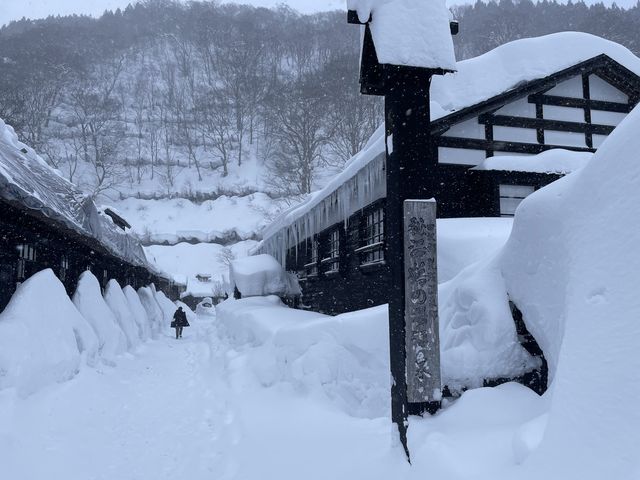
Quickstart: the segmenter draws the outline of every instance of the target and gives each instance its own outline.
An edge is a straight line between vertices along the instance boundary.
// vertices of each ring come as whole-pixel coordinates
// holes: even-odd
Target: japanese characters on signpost
[[[451,34],[457,32],[457,24],[450,23],[444,0],[348,0],[348,23],[363,25],[364,31],[361,58],[360,86],[363,94],[385,96],[385,127],[387,140],[386,171],[387,193],[385,211],[385,257],[389,265],[392,289],[389,302],[389,321],[392,421],[397,425],[401,441],[408,459],[407,430],[407,415],[436,411],[440,404],[440,368],[437,305],[436,234],[436,201],[412,200],[435,198],[438,186],[437,168],[431,168],[435,156],[430,131],[430,85],[432,76],[455,71],[455,59]]]

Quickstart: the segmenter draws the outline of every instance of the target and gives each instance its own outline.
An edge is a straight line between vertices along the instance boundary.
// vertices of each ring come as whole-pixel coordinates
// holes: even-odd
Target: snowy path
[[[185,331],[185,337],[179,342],[167,335],[145,345],[135,354],[120,358],[116,367],[84,368],[76,378],[64,384],[54,386],[26,399],[18,399],[10,392],[0,392],[0,464],[3,471],[16,472],[16,479],[116,480],[133,479],[222,479],[227,475],[226,454],[222,454],[233,442],[227,438],[228,406],[215,394],[216,382],[211,372],[212,365],[207,325],[197,325]]]
[[[116,367],[84,368],[73,380],[45,389],[25,399],[10,391],[0,391],[0,478],[11,480],[183,480],[304,480],[413,479],[424,478],[426,473],[449,479],[502,478],[494,474],[511,463],[511,441],[515,429],[532,415],[532,396],[517,389],[503,397],[487,389],[470,396],[462,410],[451,409],[434,419],[419,421],[411,431],[417,457],[413,468],[408,466],[399,447],[391,447],[391,426],[387,418],[357,418],[349,415],[320,392],[299,392],[289,383],[277,383],[267,388],[256,378],[251,360],[255,347],[248,345],[235,350],[216,329],[214,318],[195,320],[181,341],[171,337],[169,331],[155,341],[145,344],[133,355],[119,357]],[[503,404],[495,400],[519,398],[518,402]]]

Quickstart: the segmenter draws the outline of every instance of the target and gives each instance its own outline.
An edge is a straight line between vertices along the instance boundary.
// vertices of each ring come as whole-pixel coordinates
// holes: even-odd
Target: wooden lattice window
[[[535,188],[534,186],[526,185],[513,185],[501,184],[499,186],[500,202],[500,217],[513,217],[517,208],[524,198],[534,192]]]
[[[67,272],[69,268],[69,260],[67,256],[66,255],[62,255],[61,257],[60,264],[59,279],[64,282],[66,280]]]
[[[304,268],[307,278],[309,276],[316,276],[318,273],[318,240],[316,236],[312,238],[307,240],[306,257],[306,262]]]
[[[361,265],[380,263],[384,261],[384,208],[380,207],[371,210],[365,213],[363,219],[361,247],[355,251],[360,254],[360,261]]]
[[[37,257],[37,253],[35,248],[32,244],[28,244],[24,243],[17,246],[18,254],[17,274],[17,278],[20,282],[25,279],[27,272],[27,263],[36,261]]]
[[[325,273],[336,273],[339,271],[340,263],[340,229],[333,229],[327,236],[327,241],[325,253],[325,258],[321,259],[321,264],[323,265]]]

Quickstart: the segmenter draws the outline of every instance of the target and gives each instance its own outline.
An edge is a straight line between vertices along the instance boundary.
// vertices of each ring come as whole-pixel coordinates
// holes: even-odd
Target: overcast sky
[[[0,25],[25,17],[32,18],[41,18],[49,15],[78,13],[95,15],[99,15],[106,9],[115,9],[119,7],[124,7],[133,0],[0,0]],[[280,3],[286,3],[304,13],[310,13],[325,10],[344,8],[346,0],[244,0],[235,3],[248,3],[259,6],[273,6]],[[618,5],[625,7],[634,5],[637,0],[617,0]],[[449,4],[465,3],[469,0],[448,0]],[[612,0],[604,0],[604,4],[610,4]],[[593,3],[597,0],[586,0],[587,3]]]

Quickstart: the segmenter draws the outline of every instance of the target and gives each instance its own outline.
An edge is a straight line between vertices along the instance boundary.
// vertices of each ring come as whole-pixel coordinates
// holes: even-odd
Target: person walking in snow
[[[187,319],[186,314],[182,308],[183,307],[179,307],[174,314],[173,319],[171,323],[171,327],[176,329],[176,339],[182,338],[183,327],[189,327],[190,325]]]

